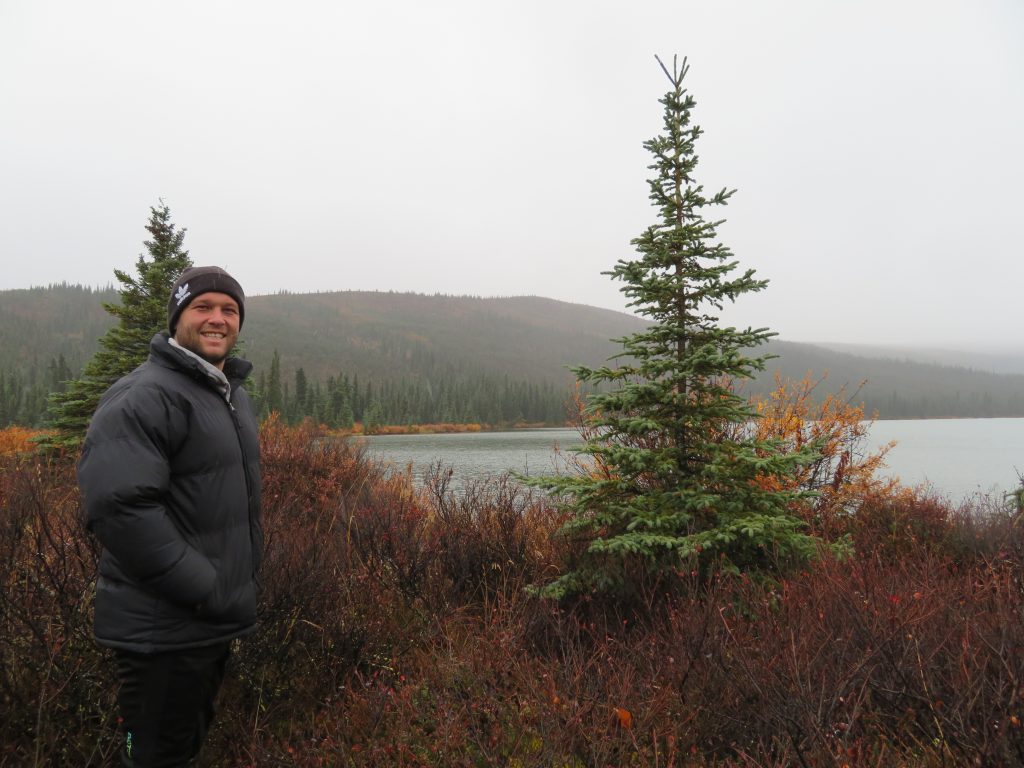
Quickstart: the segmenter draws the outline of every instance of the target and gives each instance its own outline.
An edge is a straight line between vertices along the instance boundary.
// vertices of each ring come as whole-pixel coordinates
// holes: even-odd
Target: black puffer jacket
[[[101,645],[143,653],[202,646],[251,632],[256,623],[257,575],[261,554],[259,446],[256,421],[250,400],[240,385],[252,367],[249,362],[230,357],[224,367],[231,389],[230,405],[200,361],[170,344],[165,333],[153,338],[149,360],[109,388],[90,423],[78,468],[79,484],[84,496],[86,524],[103,545],[95,605],[95,635]]]

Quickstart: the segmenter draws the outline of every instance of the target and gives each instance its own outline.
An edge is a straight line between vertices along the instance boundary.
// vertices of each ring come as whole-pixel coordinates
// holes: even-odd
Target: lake
[[[929,484],[937,491],[957,501],[978,493],[1004,493],[1018,487],[1017,469],[1024,471],[1024,419],[888,420],[874,422],[865,446],[871,451],[893,439],[898,443],[888,454],[885,474],[897,477],[906,485]],[[371,454],[384,458],[403,468],[411,463],[417,477],[433,462],[439,460],[454,467],[456,481],[512,470],[527,475],[549,474],[564,466],[565,459],[555,449],[565,451],[580,444],[578,433],[571,429],[534,429],[513,431],[428,435],[396,435],[363,437]]]

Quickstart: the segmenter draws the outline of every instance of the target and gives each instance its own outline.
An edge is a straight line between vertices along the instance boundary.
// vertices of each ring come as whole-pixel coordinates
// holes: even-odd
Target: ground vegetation
[[[1020,681],[1024,672],[1024,532],[1017,509],[989,499],[958,507],[928,492],[870,480],[872,457],[851,430],[855,414],[847,410],[826,435],[834,449],[814,481],[835,489],[807,521],[824,536],[849,535],[853,554],[843,561],[826,556],[773,583],[719,575],[666,596],[641,593],[629,604],[596,596],[568,605],[541,598],[525,588],[552,580],[574,556],[565,539],[552,535],[565,521],[557,507],[504,477],[472,483],[456,494],[451,469],[438,465],[417,482],[309,426],[289,427],[271,419],[261,427],[265,482],[266,562],[258,632],[238,645],[202,766],[573,766],[1014,765],[1024,761]],[[112,660],[91,638],[91,609],[97,551],[81,527],[73,460],[32,453],[25,430],[6,431],[0,442],[0,765],[108,765],[117,746]],[[798,434],[792,407],[775,407],[788,440]],[[801,433],[821,420],[814,409],[798,419]]]

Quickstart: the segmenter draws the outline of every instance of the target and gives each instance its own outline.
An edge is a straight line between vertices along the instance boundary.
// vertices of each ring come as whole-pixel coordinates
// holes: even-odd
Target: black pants
[[[215,697],[222,681],[230,650],[229,642],[200,648],[152,654],[140,654],[116,650],[118,679],[120,683],[118,698],[124,736],[123,763],[134,768],[176,768],[186,765],[197,756],[213,719]]]

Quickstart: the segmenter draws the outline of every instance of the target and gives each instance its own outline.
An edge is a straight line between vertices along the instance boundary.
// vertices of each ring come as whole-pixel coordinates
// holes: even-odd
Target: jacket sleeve
[[[165,506],[170,484],[170,457],[173,451],[174,436],[187,428],[187,415],[173,405],[158,387],[142,385],[124,388],[102,403],[91,421],[78,466],[79,485],[84,496],[85,522],[126,575],[171,601],[183,604],[198,605],[212,593],[216,577],[215,568],[208,558],[188,543],[169,515]]]

